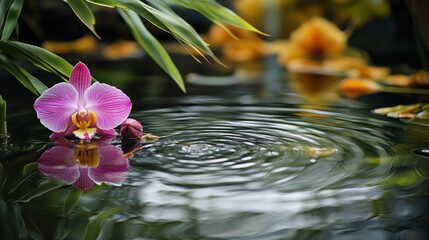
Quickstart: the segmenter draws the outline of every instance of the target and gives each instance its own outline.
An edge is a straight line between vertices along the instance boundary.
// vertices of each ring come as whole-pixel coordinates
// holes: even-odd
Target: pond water
[[[370,111],[376,107],[418,101],[420,96],[378,94],[354,100],[343,98],[335,91],[338,81],[312,76],[300,81],[275,66],[233,77],[212,78],[196,75],[191,76],[187,95],[182,95],[170,80],[156,74],[147,77],[140,71],[119,64],[118,68],[109,68],[119,76],[126,71],[119,86],[131,97],[134,105],[131,116],[141,122],[146,132],[159,136],[158,140],[139,143],[110,139],[87,144],[72,142],[53,143],[48,140],[49,132],[36,120],[31,101],[9,102],[9,129],[11,134],[9,152],[2,161],[0,207],[1,231],[5,239],[283,239],[429,239],[429,233],[429,134],[427,123],[423,121],[402,121],[377,115]],[[87,62],[95,77],[102,81],[102,68]],[[82,192],[70,184],[89,187]],[[72,159],[81,158],[80,169]]]

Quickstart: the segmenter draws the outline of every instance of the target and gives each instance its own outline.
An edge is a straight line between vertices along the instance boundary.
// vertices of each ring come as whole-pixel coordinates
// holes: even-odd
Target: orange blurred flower
[[[358,97],[362,95],[378,92],[381,88],[381,86],[377,83],[373,81],[364,79],[348,78],[343,80],[340,84],[339,88],[343,95],[350,98],[354,98]]]

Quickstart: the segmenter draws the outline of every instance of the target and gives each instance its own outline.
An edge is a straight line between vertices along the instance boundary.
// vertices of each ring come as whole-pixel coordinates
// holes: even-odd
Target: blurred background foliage
[[[239,17],[235,13],[212,0],[197,1],[183,0],[174,0],[168,1],[151,0],[143,2],[136,0],[69,0],[64,2],[58,1],[41,1],[4,0],[0,1],[0,27],[1,33],[0,52],[0,65],[17,78],[22,84],[35,94],[39,94],[47,88],[43,83],[14,62],[14,58],[28,60],[38,67],[58,75],[66,80],[71,70],[71,64],[46,49],[37,47],[40,43],[49,40],[66,40],[86,33],[84,29],[89,29],[93,35],[100,39],[105,36],[120,37],[122,29],[127,29],[141,46],[157,63],[164,71],[168,73],[184,92],[186,91],[184,86],[182,77],[177,68],[159,41],[151,32],[147,30],[145,25],[149,23],[153,26],[169,34],[191,52],[203,57],[208,56],[216,62],[220,62],[207,45],[191,25],[173,11],[169,5],[174,4],[197,11],[207,18],[219,25],[230,24],[240,28],[258,32],[258,30]],[[104,15],[96,22],[102,22],[99,35],[95,29],[96,19],[95,13]],[[87,47],[87,42],[78,42],[76,49],[80,49]],[[27,28],[21,31],[19,22]],[[121,24],[117,24],[120,17],[124,18]],[[103,30],[109,31],[104,35]],[[52,32],[59,35],[50,35]],[[21,38],[20,31],[24,33]],[[101,9],[107,9],[104,13]],[[69,15],[75,15],[71,19]],[[124,21],[127,27],[123,27]],[[29,35],[25,34],[28,30]]]
[[[0,65],[18,79],[26,88],[38,95],[46,89],[45,84],[20,65],[20,60],[28,60],[38,67],[53,73],[66,81],[72,65],[50,52],[58,54],[68,60],[66,53],[92,55],[111,60],[115,60],[124,56],[147,54],[185,91],[182,75],[165,49],[164,43],[174,40],[180,43],[182,51],[193,56],[197,60],[211,58],[211,62],[222,63],[200,35],[208,32],[213,22],[226,29],[229,25],[259,33],[263,32],[269,35],[259,34],[260,38],[267,40],[288,38],[290,33],[311,17],[320,16],[330,20],[347,33],[349,46],[365,50],[376,64],[385,65],[407,63],[412,66],[421,67],[421,59],[416,58],[419,50],[416,46],[412,18],[409,9],[409,2],[422,2],[422,1],[386,0],[330,0],[326,1],[316,0],[301,1],[293,0],[205,0],[201,1],[181,0],[111,0],[105,1],[97,0],[41,1],[31,0],[26,1],[1,0],[0,16]],[[423,9],[419,6],[413,9]]]
[[[22,1],[2,0],[0,11],[0,69],[5,69],[0,74],[12,75],[34,94],[39,95],[49,86],[61,80],[67,80],[73,63],[79,60],[111,64],[126,64],[132,62],[134,66],[150,74],[164,71],[174,80],[182,91],[186,91],[183,76],[193,71],[204,71],[231,74],[236,66],[230,57],[243,61],[270,54],[278,54],[277,49],[266,51],[262,54],[259,49],[266,48],[266,43],[288,39],[291,33],[308,20],[314,17],[322,17],[330,21],[347,35],[347,46],[360,50],[374,65],[390,67],[406,73],[426,67],[425,60],[428,51],[423,47],[427,35],[424,12],[427,4],[420,0],[310,0],[306,1],[288,0],[204,0],[200,1],[184,0],[116,0]],[[130,78],[130,71],[124,70],[110,71],[107,66],[104,72],[94,69],[94,76],[122,88]],[[210,35],[214,35],[218,38],[240,39],[225,50],[225,45],[221,46],[213,42]],[[3,97],[6,101],[10,96],[5,87],[1,87]],[[40,68],[58,77],[53,78],[35,68]],[[235,50],[250,47],[250,52],[240,52]],[[190,63],[201,62],[201,68]],[[215,24],[221,30],[212,31]],[[147,56],[154,60],[148,65]],[[195,61],[182,55],[192,56]],[[159,66],[159,71],[154,68],[155,64]],[[254,50],[255,42],[258,49]]]

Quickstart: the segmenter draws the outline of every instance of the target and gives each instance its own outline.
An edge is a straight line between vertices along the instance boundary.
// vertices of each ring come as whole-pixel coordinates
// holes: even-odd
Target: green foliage
[[[35,198],[39,197],[55,189],[57,189],[63,186],[65,184],[53,178],[47,178],[47,179],[40,183],[37,188],[34,189],[34,190],[27,193],[23,196],[18,199],[17,202],[28,202]]]
[[[2,67],[8,71],[17,79],[29,90],[33,93],[37,95],[41,94],[45,89],[46,91],[46,86],[39,80],[30,74],[24,69],[17,65],[12,61],[4,55],[0,53],[0,63]]]
[[[186,91],[183,80],[180,73],[176,67],[166,51],[159,42],[145,27],[138,15],[132,12],[125,10],[120,10],[119,12],[124,19],[128,25],[132,33],[137,41],[157,63],[166,72],[173,78],[182,90],[183,92],[187,92]]]
[[[97,34],[94,27],[95,23],[95,18],[93,13],[86,3],[82,0],[67,0],[67,2],[72,9],[79,18],[93,33],[95,35],[99,38],[100,38]]]
[[[112,215],[119,211],[121,209],[118,207],[111,207],[101,212],[97,215],[95,216],[91,219],[86,227],[84,240],[86,240],[97,239],[99,235],[104,222]]]
[[[201,0],[197,1],[193,0],[168,0],[174,3],[178,4],[184,7],[195,10],[202,14],[213,22],[223,27],[225,23],[232,25],[239,28],[246,29],[256,32],[260,34],[267,35],[257,29],[241,18],[233,12],[231,10],[227,9],[215,1],[207,0]]]
[[[62,58],[42,48],[28,44],[23,43],[15,41],[0,41],[0,50],[18,59],[28,60],[32,62],[35,66],[40,68],[44,70],[55,74],[67,81],[73,67],[72,65]]]
[[[0,20],[2,24],[5,23],[2,27],[0,23],[0,27],[3,29],[2,30],[1,40],[5,40],[9,38],[11,35],[17,24],[18,19],[23,5],[23,0],[8,1],[6,0],[4,2],[5,6],[6,5],[4,10],[1,11],[6,11],[8,5],[9,6],[7,14],[5,19]],[[5,15],[0,15],[0,16],[4,16]],[[0,5],[0,7],[4,7],[2,6]]]
[[[64,203],[63,210],[63,212],[64,216],[67,216],[72,212],[79,201],[83,191],[78,189],[72,188],[68,194]]]
[[[65,219],[61,219],[59,222],[56,230],[53,237],[54,240],[61,240],[65,239],[69,235],[71,231],[67,228],[65,223]]]
[[[162,0],[151,0],[146,3],[139,0],[67,0],[66,2],[71,8],[79,19],[98,37],[95,28],[95,18],[91,6],[116,8],[124,19],[137,41],[169,76],[173,79],[184,92],[186,91],[181,74],[165,50],[155,37],[148,31],[140,18],[143,18],[155,26],[169,33],[191,53],[195,52],[204,58],[208,56],[215,61],[222,64],[192,26],[179,16]],[[46,90],[46,86],[42,82],[12,61],[11,57],[30,61],[36,66],[44,70],[55,74],[67,82],[72,67],[69,63],[57,55],[38,47],[16,41],[9,41],[14,29],[18,28],[17,24],[24,0],[1,0],[0,5],[0,65],[8,71],[28,89],[35,94],[39,94]],[[226,23],[241,28],[260,33],[262,33],[239,17],[235,13],[219,4],[214,0],[169,0],[171,2],[190,9],[196,10],[215,23],[222,26]]]

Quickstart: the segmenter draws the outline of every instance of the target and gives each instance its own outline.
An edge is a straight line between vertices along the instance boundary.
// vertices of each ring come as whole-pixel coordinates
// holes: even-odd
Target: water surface
[[[317,89],[305,94],[288,79],[274,71],[274,78],[271,73],[260,75],[248,83],[231,82],[229,86],[203,86],[197,83],[189,86],[189,95],[166,92],[168,86],[154,94],[151,89],[137,88],[135,82],[123,87],[133,98],[134,107],[131,116],[142,123],[146,131],[161,137],[153,142],[121,144],[120,138],[111,140],[106,146],[98,143],[98,149],[109,149],[110,154],[97,153],[100,161],[119,152],[135,151],[127,161],[129,171],[117,178],[82,192],[39,171],[39,157],[59,145],[48,141],[49,133],[35,120],[31,105],[9,116],[16,124],[11,125],[11,152],[2,162],[6,180],[3,188],[1,215],[3,224],[2,229],[6,237],[46,239],[126,239],[415,239],[428,239],[429,207],[428,192],[429,160],[425,149],[429,149],[428,132],[424,122],[402,121],[372,114],[371,110],[387,101],[384,94],[356,100],[341,98],[334,88],[328,87],[332,102],[317,101]],[[159,84],[160,78],[144,78],[152,84]],[[75,146],[67,146],[64,151],[73,153]],[[391,102],[404,100],[392,95]]]

